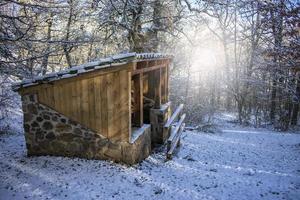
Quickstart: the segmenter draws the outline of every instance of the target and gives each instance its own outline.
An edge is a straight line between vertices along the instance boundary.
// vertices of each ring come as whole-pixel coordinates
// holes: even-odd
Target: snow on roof
[[[62,79],[74,77],[84,73],[100,69],[102,69],[114,66],[118,66],[136,60],[156,59],[161,58],[170,58],[171,56],[166,54],[156,53],[137,53],[133,52],[133,53],[120,54],[105,58],[100,59],[96,61],[87,63],[73,67],[72,67],[68,69],[57,72],[49,73],[42,76],[39,76],[32,79],[27,79],[21,82],[16,83],[12,87],[13,90],[16,91],[21,88],[24,88],[43,83],[46,83]]]

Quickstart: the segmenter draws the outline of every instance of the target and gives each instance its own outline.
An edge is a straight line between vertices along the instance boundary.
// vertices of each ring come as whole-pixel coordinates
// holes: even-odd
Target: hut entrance
[[[144,124],[150,124],[150,109],[159,109],[163,103],[164,104],[168,102],[168,84],[167,63],[164,61],[157,60],[159,61],[146,61],[138,62],[136,66],[136,70],[134,72],[133,70],[132,81],[132,127],[140,127]]]

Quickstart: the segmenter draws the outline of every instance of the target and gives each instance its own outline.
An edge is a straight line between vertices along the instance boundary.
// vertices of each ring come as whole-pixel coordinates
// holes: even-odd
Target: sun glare
[[[217,67],[217,52],[212,50],[213,49],[205,49],[199,48],[193,53],[193,57],[191,65],[192,70],[194,71],[211,70]]]

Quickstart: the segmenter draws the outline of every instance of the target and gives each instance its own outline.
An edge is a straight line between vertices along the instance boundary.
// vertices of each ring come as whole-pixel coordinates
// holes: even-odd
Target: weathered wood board
[[[85,78],[75,78],[71,80],[62,82],[55,82],[52,84],[44,84],[33,88],[29,88],[26,92],[37,93],[39,101],[59,112],[106,137],[117,140],[129,140],[130,122],[130,109],[129,102],[130,95],[128,91],[130,82],[129,70],[126,67],[124,70],[114,71],[110,73],[99,74],[98,76],[88,76]]]

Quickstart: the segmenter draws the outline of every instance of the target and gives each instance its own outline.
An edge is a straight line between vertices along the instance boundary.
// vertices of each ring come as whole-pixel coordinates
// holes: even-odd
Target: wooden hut
[[[93,159],[105,159],[132,164],[141,161],[149,155],[153,144],[165,142],[170,135],[171,124],[175,118],[180,119],[178,113],[170,119],[170,103],[168,97],[169,67],[172,57],[161,54],[141,54],[131,53],[114,56],[64,70],[57,73],[52,73],[30,80],[26,80],[13,86],[14,90],[19,92],[22,97],[22,106],[24,114],[24,131],[28,155],[43,155],[72,156]],[[178,135],[180,128],[171,137],[177,136],[169,144],[178,143],[179,139]]]

